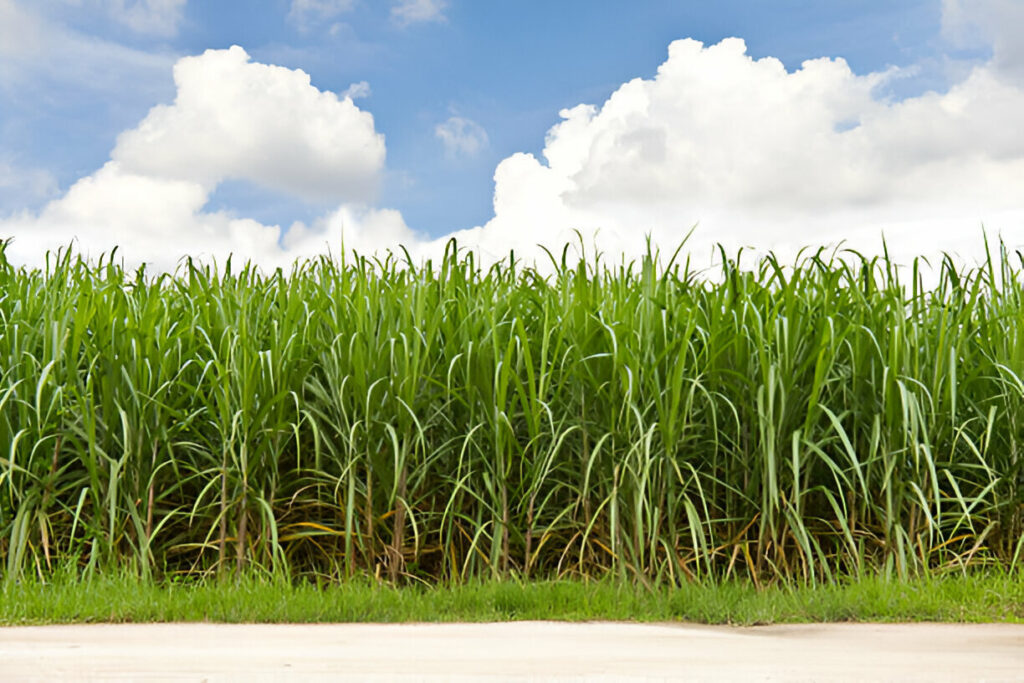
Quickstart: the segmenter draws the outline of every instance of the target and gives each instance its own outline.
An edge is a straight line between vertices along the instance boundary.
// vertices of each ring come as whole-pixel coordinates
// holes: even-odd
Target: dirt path
[[[805,680],[1024,680],[1024,625],[892,625],[848,624],[736,628],[677,625],[522,622],[498,624],[396,625],[224,625],[202,624],[111,625],[0,628],[0,680],[312,680],[557,680],[734,680],[738,681]]]

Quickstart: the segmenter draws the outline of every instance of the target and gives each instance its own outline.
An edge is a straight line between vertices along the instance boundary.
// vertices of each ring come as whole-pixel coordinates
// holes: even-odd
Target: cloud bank
[[[891,253],[900,259],[944,250],[977,257],[983,224],[1014,248],[1024,244],[1024,87],[1015,70],[1016,53],[997,32],[1018,5],[986,0],[996,19],[969,14],[993,48],[992,58],[947,91],[891,101],[880,94],[900,70],[858,75],[841,59],[814,59],[789,72],[778,59],[750,57],[742,40],[733,38],[708,47],[694,40],[673,41],[655,77],[623,83],[603,104],[567,108],[547,134],[542,155],[514,154],[495,168],[494,217],[480,226],[433,238],[411,231],[398,211],[374,207],[373,190],[384,168],[385,144],[370,115],[346,97],[316,90],[305,73],[251,62],[240,47],[183,59],[174,68],[177,96],[173,104],[155,107],[138,126],[121,135],[108,163],[36,214],[28,213],[0,222],[0,236],[15,236],[13,257],[28,261],[77,235],[81,247],[93,253],[119,244],[128,259],[168,267],[183,253],[223,257],[230,252],[271,266],[341,247],[369,252],[406,246],[417,257],[436,257],[451,236],[488,257],[544,258],[537,244],[558,248],[578,235],[611,257],[638,255],[648,233],[665,249],[672,250],[694,225],[700,225],[687,246],[699,256],[719,241],[731,250],[746,245],[790,255],[801,247],[840,242],[877,253],[884,232]],[[225,179],[241,179],[302,198],[335,204],[337,208],[308,225],[270,226],[233,214],[203,210],[214,188]],[[451,126],[434,132],[458,147],[459,130]],[[947,31],[967,30],[964,22],[947,9]]]
[[[620,87],[601,107],[582,105],[561,112],[562,121],[548,132],[542,160],[522,153],[500,162],[495,174],[495,217],[482,227],[456,234],[462,242],[494,254],[534,252],[533,243],[570,240],[578,229],[607,251],[634,253],[643,246],[640,236],[649,231],[661,245],[674,246],[692,225],[699,224],[692,246],[703,247],[719,240],[734,248],[744,244],[790,252],[801,246],[848,240],[852,245],[878,250],[883,229],[892,248],[903,256],[930,249],[969,250],[980,245],[982,222],[1018,243],[1024,236],[1024,130],[1014,124],[1024,113],[1024,89],[990,65],[979,67],[945,94],[931,93],[897,102],[879,99],[875,93],[896,71],[857,76],[842,59],[812,59],[791,73],[776,59],[751,59],[741,39],[728,39],[708,48],[694,40],[675,41],[653,80],[636,79]]]

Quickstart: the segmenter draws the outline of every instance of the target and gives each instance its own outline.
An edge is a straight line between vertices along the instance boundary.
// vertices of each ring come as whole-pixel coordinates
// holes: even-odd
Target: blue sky
[[[316,90],[341,94],[354,84],[365,83],[369,89],[352,100],[360,110],[372,114],[375,133],[383,134],[387,158],[375,172],[376,193],[359,201],[372,209],[399,212],[406,227],[430,239],[485,224],[494,217],[495,169],[520,151],[542,159],[545,142],[561,111],[583,103],[599,106],[632,78],[653,79],[673,40],[693,38],[710,47],[733,35],[744,39],[749,60],[775,57],[792,73],[806,60],[842,57],[853,74],[864,77],[898,67],[899,75],[873,87],[871,96],[891,106],[934,90],[944,94],[974,70],[998,63],[996,51],[1007,42],[1005,24],[1018,0],[906,0],[901,2],[860,0],[762,2],[734,0],[713,3],[460,0],[274,0],[266,2],[171,0],[0,0],[0,19],[31,23],[46,36],[41,48],[19,47],[10,35],[0,53],[0,216],[39,212],[109,160],[120,134],[137,126],[154,106],[174,102],[173,64],[181,58],[239,45],[253,62],[306,72]],[[230,172],[209,189],[202,209],[282,226],[282,233],[295,220],[311,225],[337,207],[336,197],[315,200]],[[448,146],[438,126],[452,126]],[[1016,207],[997,202],[1002,212]]]

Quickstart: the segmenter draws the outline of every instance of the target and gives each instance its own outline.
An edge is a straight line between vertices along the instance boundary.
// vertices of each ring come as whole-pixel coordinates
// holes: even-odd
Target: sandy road
[[[396,680],[400,681],[593,680],[797,681],[828,680],[947,680],[1024,681],[1024,625],[887,625],[853,624],[780,626],[746,628],[598,623],[519,622],[498,624],[396,625],[234,625],[195,624],[109,625],[0,628],[0,681],[39,680]]]

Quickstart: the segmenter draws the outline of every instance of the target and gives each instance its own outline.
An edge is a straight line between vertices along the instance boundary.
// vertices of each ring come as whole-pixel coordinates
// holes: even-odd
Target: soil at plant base
[[[0,680],[138,679],[155,680],[280,680],[285,679],[437,681],[444,680],[693,680],[697,681],[844,680],[1024,680],[1024,624],[860,624],[786,625],[741,628],[666,624],[515,622],[491,624],[437,624],[239,625],[197,624],[87,625],[0,628]]]

